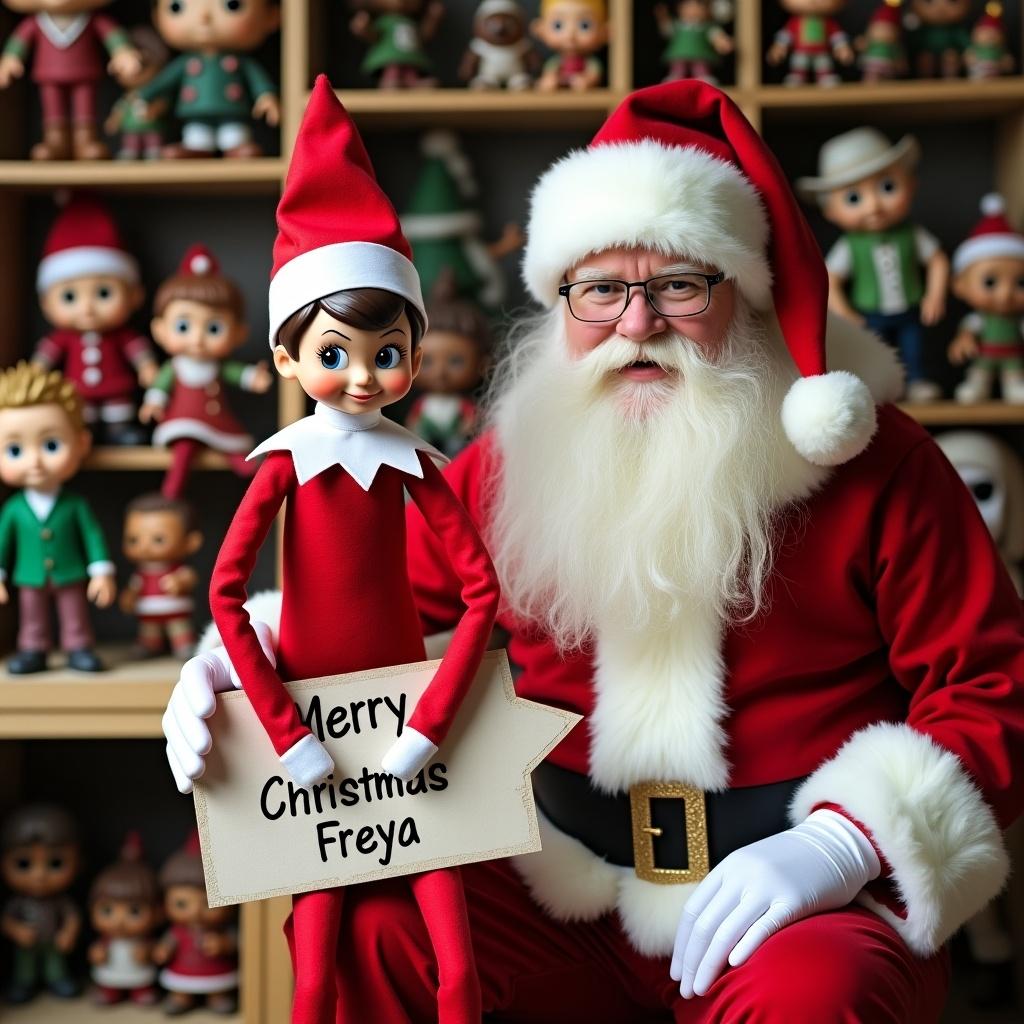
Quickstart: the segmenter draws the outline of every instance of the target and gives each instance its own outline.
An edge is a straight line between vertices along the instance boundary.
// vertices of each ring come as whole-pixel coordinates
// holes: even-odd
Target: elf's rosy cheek
[[[309,397],[320,402],[335,397],[343,387],[343,383],[338,374],[324,371],[313,371],[302,380],[303,388]]]
[[[382,389],[390,397],[399,398],[408,393],[412,384],[412,376],[406,368],[378,372],[378,380]]]

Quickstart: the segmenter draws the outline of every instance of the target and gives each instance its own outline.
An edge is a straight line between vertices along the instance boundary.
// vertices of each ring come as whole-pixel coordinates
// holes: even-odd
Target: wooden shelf
[[[186,191],[193,193],[278,192],[287,166],[282,158],[260,158],[247,160],[212,159],[208,160],[111,161],[65,161],[45,162],[26,160],[0,161],[0,188],[35,190],[82,187],[132,189],[144,191]]]
[[[44,673],[15,677],[0,667],[0,739],[49,738],[158,738],[162,736],[160,723],[172,688],[177,680],[181,663],[169,657],[133,662],[127,648],[105,647],[99,650],[110,670],[102,673],[82,673],[59,667]]]
[[[1010,425],[1024,425],[1024,405],[1014,405],[1001,402],[990,402],[971,405],[962,404],[952,401],[943,401],[932,403],[901,403],[899,408],[925,426],[968,425],[987,426]]]
[[[107,470],[124,471],[142,471],[146,470],[165,471],[171,464],[171,453],[169,449],[146,446],[99,446],[90,455],[84,466],[84,470],[99,471]],[[227,470],[230,464],[224,456],[214,451],[203,450],[191,464],[191,469],[210,470]]]
[[[6,1010],[3,1015],[5,1020],[9,1016],[20,1024],[101,1024],[111,1024],[112,1020],[119,1024],[153,1024],[164,1019],[159,1007],[140,1007],[125,1003],[112,1007],[95,1007],[87,996],[71,1000],[62,1000],[49,996],[40,996],[30,1003]],[[226,1015],[214,1013],[201,1009],[189,1013],[185,1018],[190,1024],[239,1024],[244,1019],[238,1014]]]

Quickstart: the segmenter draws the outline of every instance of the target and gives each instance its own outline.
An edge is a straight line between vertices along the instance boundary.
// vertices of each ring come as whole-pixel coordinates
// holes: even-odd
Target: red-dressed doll
[[[489,638],[499,598],[495,571],[470,518],[436,467],[445,457],[399,425],[383,418],[380,409],[406,396],[422,361],[419,344],[426,322],[420,283],[395,211],[380,189],[354,125],[323,76],[318,78],[298,136],[278,216],[279,232],[269,296],[271,341],[276,368],[317,402],[315,413],[282,430],[255,450],[266,455],[226,534],[211,581],[210,605],[228,654],[282,762],[297,784],[310,785],[334,770],[332,759],[300,717],[283,681],[420,661],[426,654],[406,567],[404,493],[408,493],[445,545],[467,608],[445,656],[404,730],[381,762],[385,771],[409,780],[434,757],[473,679]],[[444,1024],[479,1024],[481,1008],[460,873],[451,867],[409,877],[437,956],[440,982],[438,1018]],[[296,973],[295,1024],[334,1024],[338,1010],[334,974],[343,889],[297,895],[289,933]],[[266,657],[245,610],[246,586],[260,548],[285,502],[281,628],[276,668]]]
[[[228,408],[225,384],[261,394],[269,390],[273,378],[265,363],[247,364],[226,358],[244,342],[248,334],[242,294],[235,283],[222,275],[213,254],[201,244],[188,249],[176,274],[162,283],[156,293],[151,328],[154,339],[172,358],[163,365],[146,394],[139,418],[159,421],[153,436],[153,444],[171,447],[173,460],[160,489],[167,498],[179,499],[183,494],[193,458],[205,447],[224,453],[237,474],[248,477],[255,471],[244,456],[252,448],[253,438]]]

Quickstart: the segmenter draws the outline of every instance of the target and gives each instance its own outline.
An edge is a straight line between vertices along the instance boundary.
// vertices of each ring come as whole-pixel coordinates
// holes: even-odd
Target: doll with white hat
[[[270,342],[276,369],[317,403],[314,413],[276,433],[252,453],[266,454],[227,531],[211,580],[210,603],[225,649],[284,767],[298,785],[311,785],[335,770],[331,756],[301,718],[283,682],[424,660],[422,630],[407,573],[405,542],[405,493],[444,545],[466,609],[435,675],[382,764],[383,770],[408,781],[427,767],[439,749],[480,665],[497,609],[498,585],[492,564],[471,520],[437,468],[448,459],[412,433],[382,416],[381,409],[406,396],[420,367],[426,316],[420,283],[396,212],[380,188],[353,122],[322,75],[317,81],[296,142],[277,218],[279,226],[269,298]],[[409,877],[437,956],[440,981],[438,1019],[445,1024],[478,1024],[482,1013],[459,869],[444,868]],[[293,1020],[308,1024],[333,1024],[336,1018],[335,954],[344,890],[334,889],[295,896],[291,937],[297,976]],[[246,586],[260,549],[285,502],[281,625],[275,663],[268,659],[245,610]]]
[[[482,0],[474,13],[472,38],[460,64],[459,77],[475,89],[499,89],[503,87],[516,91],[531,88],[534,74],[538,70],[540,61],[529,38],[527,13],[516,0]]]
[[[907,373],[907,397],[912,401],[933,401],[941,395],[938,386],[926,377],[923,358],[924,327],[938,323],[944,315],[950,262],[933,234],[909,218],[918,183],[915,170],[921,152],[916,138],[907,135],[894,144],[875,128],[863,127],[846,132],[826,142],[819,153],[819,176],[798,179],[796,188],[807,201],[817,201],[824,217],[844,232],[827,254],[830,310],[859,325],[865,325],[898,349]]]
[[[982,218],[971,234],[954,252],[952,292],[973,311],[961,321],[959,330],[948,350],[950,361],[956,365],[971,361],[964,380],[956,389],[955,399],[967,405],[991,398],[995,377],[999,377],[1004,402],[1024,404],[1024,237],[1009,224],[1002,196],[991,194],[984,197],[981,204]]]

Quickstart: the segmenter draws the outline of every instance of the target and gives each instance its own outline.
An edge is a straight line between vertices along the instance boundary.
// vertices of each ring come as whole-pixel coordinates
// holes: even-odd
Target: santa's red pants
[[[539,909],[510,865],[499,861],[462,868],[474,945],[488,1019],[553,1024],[639,1024],[660,1021],[682,1024],[792,1024],[797,1021],[838,1024],[931,1024],[939,1020],[949,983],[949,962],[945,952],[926,960],[915,958],[889,925],[867,910],[851,908],[806,919],[775,935],[742,967],[725,971],[705,997],[684,1001],[668,975],[668,959],[647,959],[633,951],[612,915],[587,925],[557,923]],[[398,880],[348,888],[337,961],[341,994],[337,1024],[424,1024],[436,1020],[436,970],[428,936],[407,885]]]

